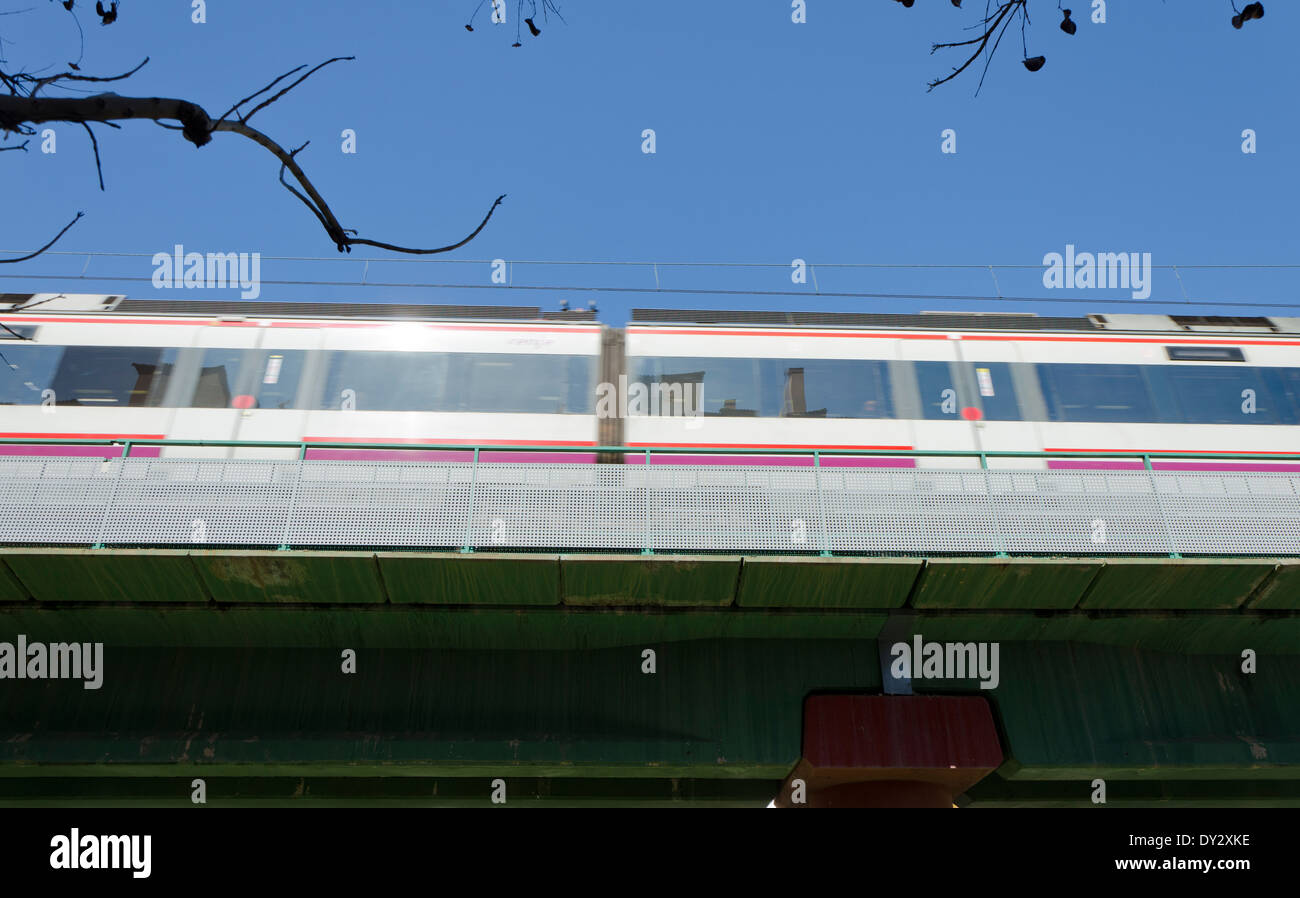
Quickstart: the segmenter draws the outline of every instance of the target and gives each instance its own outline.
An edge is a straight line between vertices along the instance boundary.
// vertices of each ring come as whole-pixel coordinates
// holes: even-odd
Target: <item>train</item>
[[[122,450],[41,440],[128,441],[133,456],[293,457],[294,447],[149,445],[158,440],[305,444],[305,458],[457,459],[476,446],[483,461],[733,464],[807,464],[809,450],[831,452],[819,464],[964,468],[990,452],[989,466],[1130,468],[1142,460],[1090,457],[1090,453],[1201,453],[1196,459],[1156,458],[1150,465],[1164,468],[1300,470],[1300,318],[1131,314],[1052,317],[1029,314],[943,312],[914,314],[636,309],[621,327],[602,324],[593,310],[545,311],[532,307],[132,299],[121,295],[51,294],[0,295],[0,454],[107,455]],[[1213,458],[1246,454],[1295,455],[1295,462]],[[968,457],[911,457],[917,450],[971,453]],[[1001,459],[1006,451],[1042,453],[1041,459]],[[447,448],[401,450],[407,443]]]

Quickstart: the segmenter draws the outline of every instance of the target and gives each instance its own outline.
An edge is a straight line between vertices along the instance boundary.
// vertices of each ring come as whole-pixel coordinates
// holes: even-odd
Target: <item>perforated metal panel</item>
[[[116,461],[118,476],[98,542],[125,544],[277,544],[283,539],[299,465],[298,461],[179,459],[128,459]]]
[[[84,544],[97,542],[116,483],[121,460],[105,461],[98,458],[0,458],[0,543]]]
[[[1300,474],[1265,473],[1233,474],[1198,472],[1159,473],[1156,478],[1158,498],[1173,541],[1181,553],[1296,554],[1300,545]]]
[[[478,465],[469,545],[489,547],[620,549],[636,549],[645,545],[644,471],[625,466],[565,464],[553,465],[486,463]]]
[[[992,471],[988,472],[993,510],[1003,551],[1015,553],[1042,553],[1046,548],[1065,554],[1149,554],[1175,552],[1157,501],[1150,472],[1097,472],[1049,471],[1016,472]]]
[[[1300,475],[1286,473],[1202,472],[876,469],[733,466],[366,462],[329,460],[4,458],[0,460],[0,542],[33,544],[378,546],[763,552],[831,552],[849,554],[1139,554],[1300,555]]]
[[[302,546],[391,546],[456,547],[463,545],[469,511],[473,472],[469,464],[325,461],[301,461],[302,473],[292,500],[292,513],[284,543]]]
[[[816,475],[813,469],[742,466],[670,466],[649,467],[649,543],[655,549],[733,551],[742,546],[751,551],[814,551],[822,546],[822,526],[817,504]]]

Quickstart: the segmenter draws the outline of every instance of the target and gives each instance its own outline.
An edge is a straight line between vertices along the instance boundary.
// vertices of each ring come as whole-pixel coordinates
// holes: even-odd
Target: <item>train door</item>
[[[1041,427],[1046,415],[1035,366],[1024,362],[1019,343],[1013,339],[987,339],[981,336],[957,341],[959,394],[974,446],[981,451],[1041,451],[1044,445]],[[990,468],[1034,466],[1022,459],[994,460],[989,462]]]
[[[900,341],[904,355],[911,361],[917,397],[913,420],[914,446],[920,450],[962,451],[979,451],[982,445],[980,429],[972,419],[980,414],[976,398],[977,392],[962,372],[961,335],[949,334],[946,339],[936,335]],[[978,457],[956,458],[918,458],[918,467],[957,469],[979,468]]]
[[[192,345],[184,350],[177,366],[181,373],[167,401],[175,407],[168,436],[175,439],[225,441],[237,439],[239,414],[236,398],[245,363],[256,344],[259,330],[255,325],[237,326],[232,322],[218,322],[199,330]],[[170,450],[165,454],[191,457],[229,457],[231,450],[226,447],[185,447]]]
[[[242,441],[267,442],[299,442],[305,435],[308,402],[306,394],[311,393],[313,363],[318,360],[321,330],[314,325],[288,326],[258,327],[256,345],[247,352],[232,402],[235,407],[234,438]],[[235,450],[232,457],[297,457],[297,449],[275,450]]]

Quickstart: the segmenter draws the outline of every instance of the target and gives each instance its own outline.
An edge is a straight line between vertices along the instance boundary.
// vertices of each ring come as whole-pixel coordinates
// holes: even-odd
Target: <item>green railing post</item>
[[[123,451],[118,460],[117,472],[109,500],[105,507],[101,520],[96,542],[92,546],[93,550],[105,548],[104,537],[108,516],[116,499],[117,492],[124,466],[124,460],[128,458],[131,450],[132,442],[128,440],[123,443]]]
[[[1155,480],[1154,471],[1149,453],[1142,453],[1141,458],[1153,491],[1153,498],[1168,540],[1170,551],[1167,556],[1172,559],[1177,559],[1183,557],[1176,551],[1171,551],[1176,548],[1172,531],[1164,514],[1163,507],[1160,501],[1159,489]]]
[[[295,512],[304,467],[305,463],[301,454],[295,469],[294,481],[285,525],[282,535],[281,543],[277,549],[281,551],[289,551],[291,547],[288,541],[289,532]]]
[[[819,450],[814,450],[814,477],[818,516],[820,521],[821,545],[819,555],[823,557],[829,557],[833,554],[829,549],[828,531],[822,498],[822,489],[820,473],[821,469],[820,460],[821,454]]]
[[[648,447],[644,452],[645,500],[645,522],[644,527],[642,555],[653,555],[654,551],[651,545],[651,511],[650,498],[651,490],[650,486],[651,480],[650,475],[651,467],[651,451]]]
[[[474,549],[470,541],[472,531],[476,494],[477,468],[479,461],[480,447],[475,446],[473,452],[472,468],[467,521],[461,553],[473,553]]]
[[[995,537],[995,558],[1006,558],[1010,557],[1006,549],[1006,544],[1001,527],[1001,523],[994,497],[986,452],[980,451],[978,456],[988,499],[990,512],[993,518]]]

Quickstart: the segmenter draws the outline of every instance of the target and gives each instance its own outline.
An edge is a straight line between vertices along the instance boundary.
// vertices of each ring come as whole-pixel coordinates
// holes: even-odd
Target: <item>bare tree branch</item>
[[[29,135],[35,133],[33,126],[48,122],[68,122],[81,125],[90,135],[101,191],[104,185],[97,139],[89,124],[98,123],[117,128],[117,120],[150,120],[164,128],[181,131],[184,138],[199,148],[210,142],[214,132],[231,132],[251,140],[268,150],[281,162],[279,181],[310,209],[341,253],[357,243],[407,254],[432,254],[450,251],[465,245],[481,232],[505,196],[498,196],[478,226],[467,236],[453,244],[432,248],[417,248],[357,237],[357,231],[343,227],[321,194],[295,159],[308,143],[290,151],[247,122],[255,114],[278,100],[319,70],[335,62],[354,60],[350,57],[332,57],[316,65],[242,115],[239,108],[268,92],[282,81],[306,68],[299,65],[235,104],[215,121],[201,106],[186,100],[156,97],[125,97],[110,91],[85,97],[37,97],[39,89],[63,81],[97,82],[118,81],[129,77],[149,62],[148,57],[130,71],[110,77],[96,77],[64,72],[41,79],[29,74],[8,75],[0,71],[0,77],[10,90],[10,96],[0,95],[0,130]],[[6,261],[22,261],[44,251],[53,242],[30,256]],[[285,177],[286,169],[299,187],[295,187]]]
[[[127,97],[112,93],[102,93],[86,97],[62,98],[11,96],[0,96],[0,130],[20,131],[23,125],[58,121],[75,123],[141,119],[146,120],[172,120],[181,122],[183,136],[196,146],[202,146],[211,141],[212,120],[203,108],[186,100],[154,97]]]
[[[979,36],[966,41],[933,44],[931,53],[944,49],[975,45],[975,49],[967,60],[946,77],[930,82],[927,92],[955,78],[973,63],[983,52],[990,39],[1001,25],[1004,32],[1017,11],[1024,12],[1026,0],[1005,0],[993,13],[986,15],[980,24],[984,27],[983,33]],[[984,71],[987,71],[987,60]]]
[[[26,261],[39,255],[47,250],[52,246],[83,216],[83,212],[79,211],[75,217],[46,244],[34,252],[24,256],[7,259],[0,259],[0,264],[11,264]]]
[[[280,81],[305,67],[305,63],[278,77],[264,87],[236,103],[220,116],[219,119],[224,119],[236,112],[241,105],[250,101],[271,88]]]
[[[466,244],[480,233],[505,195],[497,198],[478,227],[465,238],[452,245],[428,249],[406,247],[350,236],[357,232],[343,228],[320,193],[296,161],[295,155],[305,148],[306,144],[290,153],[267,135],[243,122],[226,119],[215,123],[213,127],[215,131],[230,131],[251,139],[276,156],[282,163],[280,181],[296,196],[312,210],[340,252],[349,251],[350,245],[363,244],[408,254],[432,254],[450,251]],[[295,189],[284,180],[284,168],[289,170],[307,196]]]
[[[356,57],[349,56],[347,57],[334,57],[316,66],[301,77],[268,99],[262,102],[247,114],[242,116],[240,120],[247,122],[258,111],[273,103],[320,69],[334,62],[341,61],[353,61]],[[264,92],[284,77],[287,77],[290,72],[273,82],[257,94]]]
[[[90,137],[94,154],[100,189],[104,191],[104,186],[101,163],[96,138],[88,123],[84,122],[80,123]]]
[[[466,244],[475,238],[487,224],[496,208],[504,199],[506,195],[502,193],[494,202],[483,219],[474,231],[457,243],[433,249],[419,249],[402,247],[367,239],[356,238],[349,240],[349,245],[368,245],[397,252],[409,254],[435,254],[454,250]]]
[[[112,82],[126,79],[138,72],[149,62],[150,58],[146,57],[142,62],[132,69],[119,75],[102,77],[80,75],[72,72],[64,72],[44,79],[35,79],[30,76],[22,75],[14,76],[20,83],[25,80],[30,80],[33,85],[29,95],[33,96],[42,88],[61,80],[87,82]]]

